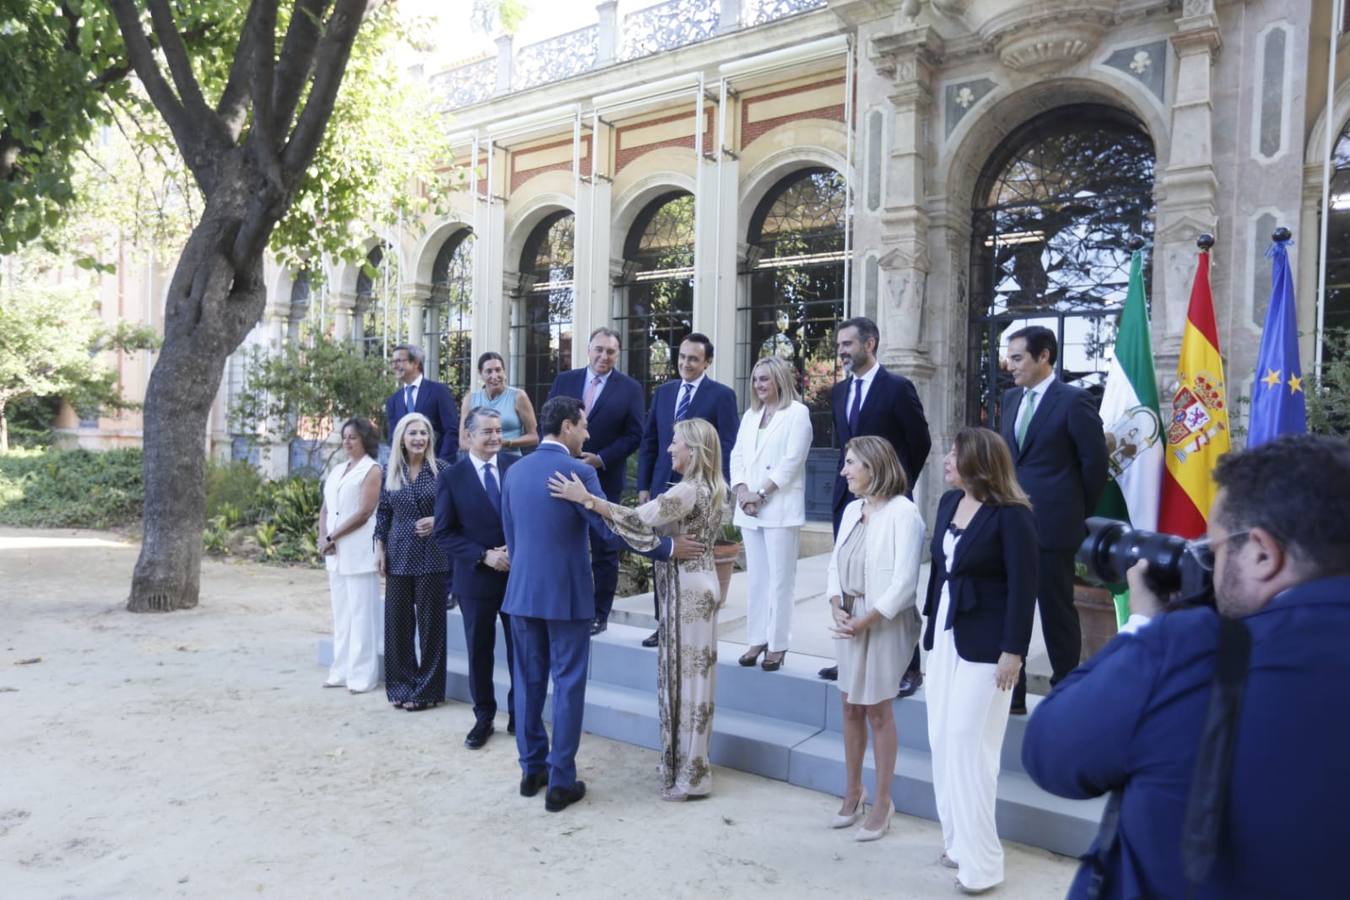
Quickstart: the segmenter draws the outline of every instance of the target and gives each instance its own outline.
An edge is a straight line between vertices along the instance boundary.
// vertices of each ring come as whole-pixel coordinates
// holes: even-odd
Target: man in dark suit
[[[397,390],[387,399],[385,404],[386,440],[392,442],[394,429],[405,414],[415,412],[425,415],[431,423],[437,438],[436,457],[453,463],[458,454],[459,414],[455,397],[446,385],[423,377],[425,354],[419,347],[409,344],[400,344],[394,348],[391,363],[399,384]]]
[[[1350,785],[1345,763],[1350,737],[1350,553],[1350,446],[1338,436],[1287,435],[1248,451],[1223,456],[1213,474],[1219,489],[1209,515],[1207,539],[1191,553],[1213,570],[1217,610],[1202,606],[1157,615],[1158,601],[1139,563],[1129,571],[1131,618],[1109,645],[1074,671],[1040,704],[1027,725],[1023,748],[1024,768],[1043,789],[1063,797],[1084,798],[1113,793],[1100,833],[1069,891],[1068,897],[1322,898],[1346,895],[1338,861],[1350,842]],[[1098,872],[1101,890],[1090,890]]]
[[[581,450],[580,459],[598,472],[599,482],[610,502],[620,502],[625,484],[627,459],[639,447],[643,432],[643,391],[637,381],[615,369],[621,347],[619,332],[603,326],[591,333],[588,344],[589,366],[560,373],[551,386],[548,399],[565,396],[581,400],[587,416],[589,436]],[[593,537],[591,544],[595,598],[595,615],[590,634],[598,634],[606,629],[618,581],[618,549],[600,537]]]
[[[837,354],[847,377],[832,388],[831,395],[834,429],[840,449],[836,472],[842,470],[847,441],[857,436],[874,435],[887,440],[894,448],[912,489],[917,482],[931,447],[931,436],[922,405],[913,383],[908,379],[881,366],[876,357],[879,341],[879,331],[875,322],[868,317],[857,317],[841,322],[836,331]],[[837,474],[833,490],[832,519],[836,539],[844,508],[854,499],[842,475]],[[922,684],[918,648],[900,682],[898,697],[908,697]],[[838,667],[829,667],[819,672],[822,679],[835,680]]]
[[[1074,554],[1086,534],[1085,519],[1095,508],[1107,480],[1107,456],[1103,426],[1091,396],[1084,390],[1056,380],[1057,340],[1054,332],[1042,326],[1028,326],[1009,335],[1007,365],[1016,386],[1003,393],[999,429],[1014,458],[1018,480],[1032,501],[1040,550],[1038,600],[1043,634],[1052,669],[1051,686],[1057,684],[1077,666],[1081,655],[1081,631],[1073,602]],[[1024,666],[1012,699],[1012,713],[1026,714],[1026,682]]]
[[[514,675],[516,690],[517,743],[522,771],[520,794],[531,797],[547,784],[546,809],[556,812],[584,797],[586,785],[576,778],[575,756],[580,738],[590,646],[590,627],[595,615],[595,597],[587,536],[617,542],[596,513],[581,505],[551,497],[548,482],[553,473],[578,476],[593,495],[602,491],[594,467],[576,458],[589,435],[581,400],[560,396],[546,402],[539,417],[542,440],[536,451],[513,464],[503,486],[502,523],[511,565],[503,610],[509,617],[514,643]],[[644,554],[653,558],[688,557],[701,552],[703,546],[683,538],[662,538],[658,549]],[[541,718],[551,676],[553,682],[551,746]]]
[[[700,417],[710,422],[717,429],[722,449],[723,477],[728,477],[730,457],[739,427],[736,396],[732,389],[705,376],[713,358],[713,344],[706,335],[695,332],[687,336],[678,347],[678,366],[681,378],[667,382],[655,390],[639,450],[637,476],[638,499],[641,504],[660,495],[681,477],[672,470],[668,449],[673,439],[675,422]],[[656,647],[659,641],[659,630],[642,641],[643,646]],[[654,598],[658,619],[660,605]]]
[[[512,670],[513,648],[509,618],[502,610],[510,564],[502,522],[502,483],[507,471],[518,458],[512,454],[500,454],[502,433],[500,413],[482,406],[468,412],[465,425],[470,441],[467,457],[439,473],[435,511],[435,538],[453,565],[469,663],[469,688],[476,722],[464,741],[468,749],[480,749],[494,731],[494,720],[497,709],[493,677],[497,617],[503,624],[508,671]],[[515,734],[513,676],[508,695],[508,733]]]

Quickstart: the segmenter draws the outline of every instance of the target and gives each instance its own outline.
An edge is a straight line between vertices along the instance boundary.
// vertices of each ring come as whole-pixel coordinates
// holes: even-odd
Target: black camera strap
[[[1181,847],[1183,874],[1186,880],[1188,896],[1192,896],[1213,868],[1227,805],[1229,783],[1235,749],[1241,701],[1249,666],[1251,634],[1242,620],[1221,617],[1214,675],[1205,719],[1197,748],[1196,763],[1184,818]],[[1113,852],[1119,839],[1119,821],[1123,789],[1113,790],[1104,809],[1095,850],[1088,861],[1092,868],[1085,895],[1093,900],[1104,896],[1107,878],[1106,862]]]

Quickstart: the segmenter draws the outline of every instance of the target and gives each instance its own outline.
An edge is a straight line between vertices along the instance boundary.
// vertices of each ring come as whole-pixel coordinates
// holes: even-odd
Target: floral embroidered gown
[[[682,482],[635,510],[610,504],[614,518],[609,526],[630,545],[640,550],[654,549],[660,537],[686,534],[703,543],[706,549],[697,559],[655,561],[655,588],[660,605],[660,640],[658,654],[658,696],[663,749],[662,758],[663,794],[672,799],[710,794],[711,768],[707,757],[714,710],[715,671],[717,659],[716,620],[721,593],[711,550],[721,527],[722,509],[714,509],[709,488]]]

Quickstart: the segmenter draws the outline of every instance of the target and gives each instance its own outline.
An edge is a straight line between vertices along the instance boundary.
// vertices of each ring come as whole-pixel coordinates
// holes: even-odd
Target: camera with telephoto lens
[[[1126,522],[1100,517],[1086,519],[1088,535],[1077,552],[1076,559],[1085,566],[1091,576],[1104,584],[1126,583],[1126,571],[1141,559],[1149,562],[1144,582],[1162,598],[1189,604],[1214,604],[1213,581],[1213,563],[1206,541],[1188,541],[1175,535],[1134,529]]]

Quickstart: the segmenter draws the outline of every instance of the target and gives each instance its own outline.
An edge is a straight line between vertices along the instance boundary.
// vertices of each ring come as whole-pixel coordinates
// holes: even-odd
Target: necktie
[[[675,414],[675,421],[682,421],[688,414],[691,401],[693,386],[692,382],[683,384],[683,392]]]
[[[1023,446],[1030,421],[1033,416],[1038,396],[1036,392],[1028,391],[1024,393],[1022,406],[1016,427],[1016,438],[1019,451]]]
[[[501,511],[501,495],[497,479],[494,474],[492,463],[486,463],[483,468],[483,477],[485,490],[489,500],[496,512],[500,515]]]
[[[589,416],[601,383],[601,376],[596,375],[587,385],[584,391],[583,402],[585,412]]]
[[[862,379],[857,376],[852,376],[853,397],[848,416],[849,431],[851,436],[857,436],[858,430],[858,423],[860,412],[862,397]]]
[[[414,399],[413,388],[410,384],[405,387],[405,412],[414,412]]]

